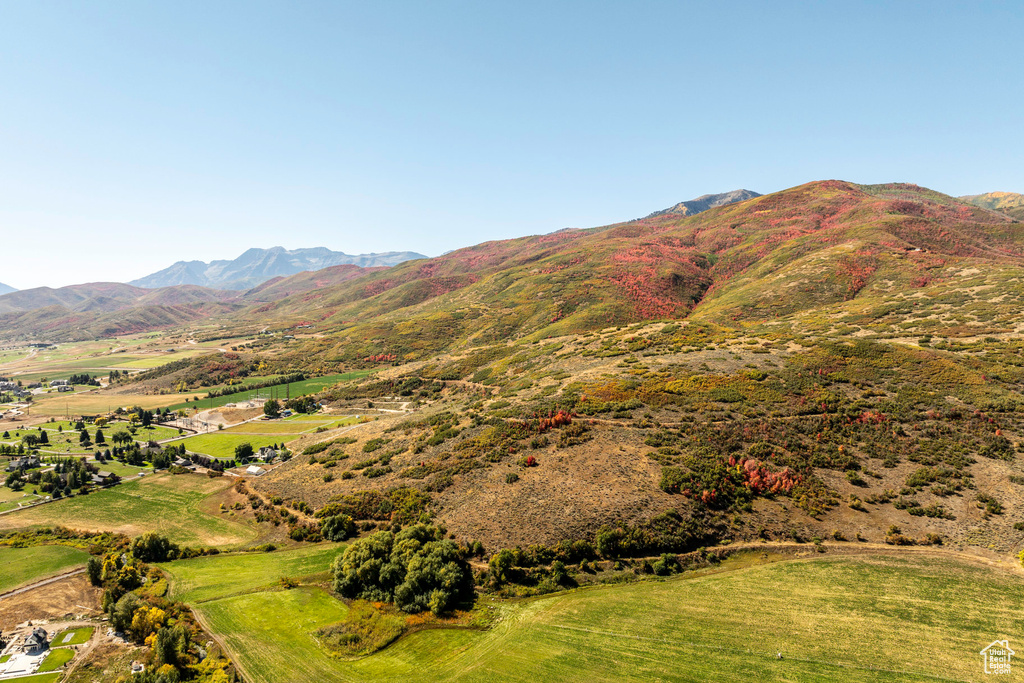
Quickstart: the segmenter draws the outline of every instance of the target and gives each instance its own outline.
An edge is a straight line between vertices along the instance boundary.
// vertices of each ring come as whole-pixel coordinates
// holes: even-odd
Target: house
[[[107,471],[99,470],[97,473],[93,474],[91,478],[94,485],[101,486],[109,484],[113,482],[114,473]]]
[[[984,674],[1007,674],[1011,673],[1011,659],[1015,652],[1011,650],[1007,640],[996,640],[979,652],[983,656],[984,670]]]
[[[246,470],[246,474],[254,476],[259,476],[264,474],[267,472],[264,469],[255,465],[250,465]]]
[[[8,464],[6,469],[9,473],[18,470],[25,470],[41,466],[38,456],[30,455],[12,460]]]
[[[69,381],[65,379],[63,380],[51,380],[49,383],[51,387],[69,386]]]
[[[49,647],[49,638],[47,633],[43,628],[36,627],[32,631],[25,639],[23,646],[24,653],[35,655],[44,651]]]
[[[192,461],[184,458],[179,457],[175,459],[173,465],[179,467],[189,469],[195,468]]]
[[[57,391],[60,392],[70,392],[74,391],[74,387],[69,385],[64,384],[66,385],[58,385],[57,387]]]
[[[5,381],[0,381],[0,392],[14,391],[19,388],[15,382]]]
[[[266,462],[272,462],[276,458],[278,454],[277,450],[269,446],[261,447],[257,453],[257,457],[262,460]]]

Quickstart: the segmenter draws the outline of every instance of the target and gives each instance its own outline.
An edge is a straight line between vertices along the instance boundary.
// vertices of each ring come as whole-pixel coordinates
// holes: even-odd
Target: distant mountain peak
[[[756,192],[744,189],[738,189],[729,192],[716,194],[706,194],[692,200],[681,202],[669,208],[649,214],[646,218],[651,218],[666,215],[690,216],[714,208],[762,196]]]
[[[0,295],[1,295],[17,291],[16,288],[10,286],[0,282]]]
[[[1000,212],[1018,220],[1024,221],[1024,194],[1008,192],[1001,192],[997,191],[978,195],[971,195],[959,197],[960,200],[982,208]]]
[[[354,265],[368,268],[397,265],[402,262],[427,257],[414,252],[392,252],[351,255],[321,247],[290,250],[280,246],[275,246],[268,249],[250,248],[233,260],[216,260],[208,263],[201,261],[180,261],[162,270],[131,282],[135,287],[154,288],[181,285],[193,285],[234,290],[246,290],[260,285],[276,277],[288,276],[307,271],[314,271],[337,265]]]

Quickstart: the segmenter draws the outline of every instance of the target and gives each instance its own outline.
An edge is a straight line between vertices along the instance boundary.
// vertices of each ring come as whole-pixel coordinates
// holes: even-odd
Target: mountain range
[[[16,289],[7,285],[3,283],[0,283],[0,295],[6,294],[8,293],[17,291]]]
[[[201,261],[180,261],[164,269],[128,283],[135,286],[152,289],[180,285],[194,285],[231,290],[248,290],[276,277],[292,275],[305,271],[315,271],[331,266],[347,264],[370,268],[392,266],[408,260],[425,259],[424,255],[409,251],[351,255],[321,247],[315,248],[288,250],[278,246],[269,249],[251,248],[234,260],[216,260],[208,263]]]

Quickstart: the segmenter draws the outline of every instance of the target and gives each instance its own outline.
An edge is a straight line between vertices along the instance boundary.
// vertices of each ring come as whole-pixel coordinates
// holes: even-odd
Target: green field
[[[60,647],[59,648],[51,649],[37,671],[42,672],[56,671],[75,657],[76,651],[70,648]],[[35,677],[30,680],[35,680]]]
[[[0,529],[62,525],[74,529],[118,532],[133,536],[149,531],[156,531],[183,545],[233,546],[251,541],[257,536],[257,529],[253,526],[217,512],[215,502],[209,498],[223,491],[233,483],[227,478],[211,479],[197,475],[158,474],[126,482],[111,488],[42,505],[26,510],[0,516]]]
[[[177,410],[197,407],[201,410],[224,406],[229,403],[238,403],[261,397],[272,397],[284,401],[286,394],[292,398],[315,393],[340,382],[360,378],[372,374],[376,370],[362,370],[314,378],[297,382],[293,382],[289,385],[279,385],[235,393],[230,395],[207,398],[202,393],[200,401],[181,402],[170,406],[170,410]],[[251,382],[260,378],[251,378]]]
[[[269,436],[232,434],[225,432],[212,432],[208,434],[193,436],[176,443],[183,444],[189,452],[202,454],[217,458],[226,459],[234,458],[235,447],[243,443],[248,443],[256,450],[264,446],[269,446],[290,440],[291,435],[283,435]]]
[[[343,544],[323,543],[314,546],[268,553],[246,553],[209,556],[166,563],[160,566],[171,576],[171,593],[174,598],[192,604],[249,592],[276,584],[282,576],[296,579],[320,574],[324,580],[334,558],[343,548]]]
[[[0,594],[30,583],[66,572],[84,564],[90,556],[84,551],[63,546],[49,545],[23,548],[0,547],[0,565],[4,568],[0,575]],[[14,517],[21,513],[4,516],[4,518]]]
[[[234,457],[234,448],[243,443],[249,443],[257,451],[260,447],[289,442],[305,434],[313,433],[320,427],[331,429],[357,423],[359,417],[351,416],[337,418],[321,415],[299,416],[278,421],[259,421],[246,423],[223,430],[189,437],[178,443],[183,443],[188,451],[208,455],[212,457],[229,459]]]
[[[495,607],[496,622],[490,631],[430,630],[410,634],[378,654],[352,661],[338,661],[319,648],[310,633],[343,618],[346,606],[316,587],[250,594],[205,602],[197,607],[245,669],[247,680],[269,682],[396,680],[522,681],[569,680],[604,681],[643,680],[700,681],[858,681],[981,680],[980,650],[996,638],[1015,638],[1024,628],[1024,581],[1018,576],[957,560],[908,553],[788,561],[714,573],[692,574],[665,580],[583,589],[525,601],[485,601],[481,608]]]
[[[17,509],[19,501],[24,505],[41,499],[43,497],[25,491],[17,492],[0,485],[0,512]]]
[[[62,647],[72,645],[78,645],[86,643],[91,639],[94,632],[94,627],[89,626],[66,630],[57,634],[53,639],[51,643],[52,647]]]

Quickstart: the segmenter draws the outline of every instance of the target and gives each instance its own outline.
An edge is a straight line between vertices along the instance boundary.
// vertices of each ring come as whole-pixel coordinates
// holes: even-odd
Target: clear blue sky
[[[432,255],[477,242],[630,219],[699,195],[742,187],[766,193],[824,177],[864,182],[908,181],[953,194],[1024,190],[1023,2],[964,2],[427,2],[75,2],[0,0],[0,280],[17,288],[136,278],[182,259],[233,258],[250,246],[327,247],[352,253],[408,249]]]

